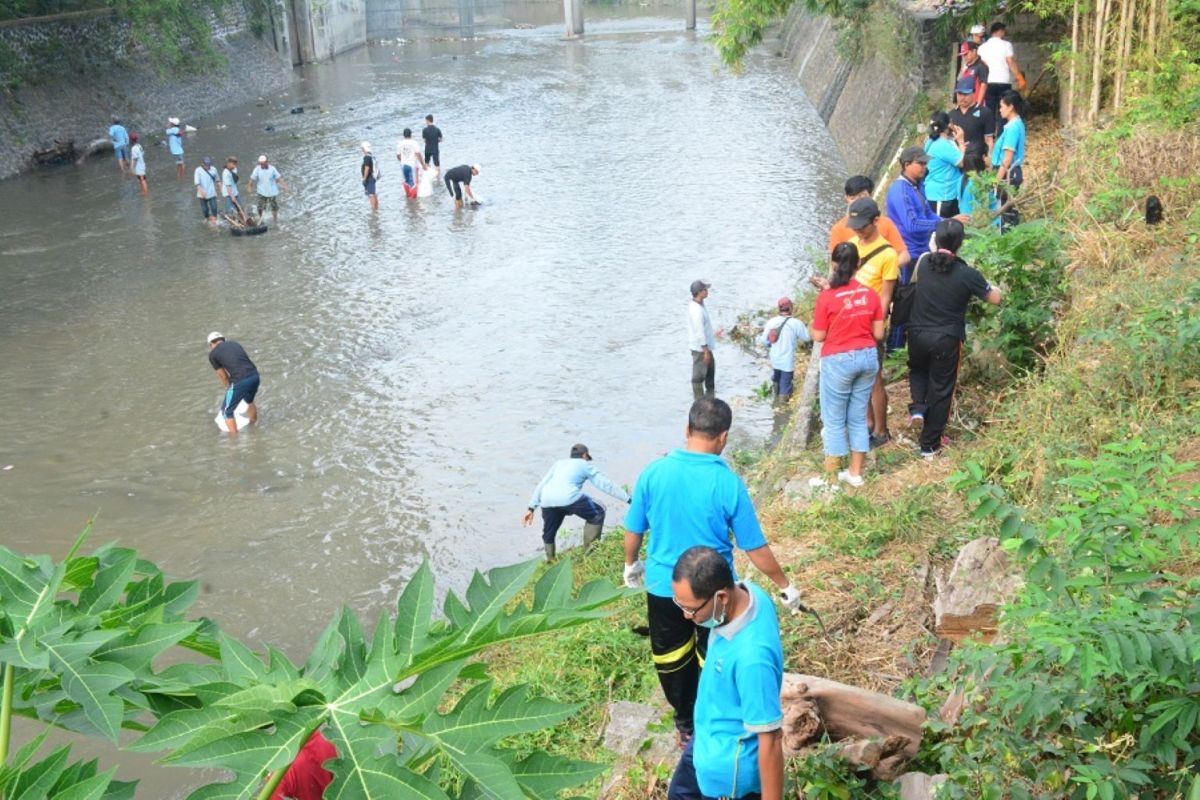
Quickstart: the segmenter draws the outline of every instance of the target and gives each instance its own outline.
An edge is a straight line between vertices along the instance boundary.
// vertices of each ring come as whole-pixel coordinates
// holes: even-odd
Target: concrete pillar
[[[564,11],[566,27],[566,34],[569,39],[584,35],[583,0],[564,0]]]
[[[474,20],[474,0],[459,0],[459,9],[460,37],[464,39],[471,39],[475,37]]]
[[[686,30],[695,30],[697,18],[697,0],[684,0],[686,19]]]

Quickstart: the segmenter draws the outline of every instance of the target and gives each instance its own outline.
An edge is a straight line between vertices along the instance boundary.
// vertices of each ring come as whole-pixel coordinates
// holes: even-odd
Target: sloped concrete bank
[[[221,65],[202,74],[160,76],[145,54],[130,46],[129,25],[108,15],[63,19],[0,28],[0,117],[0,178],[11,177],[32,168],[32,153],[72,139],[78,148],[107,135],[111,115],[118,114],[129,129],[160,136],[168,115],[191,120],[268,94],[292,82],[293,75],[286,49],[281,54],[274,45],[253,35],[243,14],[236,10],[214,26],[213,45],[221,57]]]

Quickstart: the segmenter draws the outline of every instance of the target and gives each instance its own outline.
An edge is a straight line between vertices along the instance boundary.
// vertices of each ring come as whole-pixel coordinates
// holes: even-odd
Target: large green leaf
[[[115,689],[126,684],[134,678],[134,673],[120,663],[97,661],[91,656],[98,648],[121,636],[121,630],[96,630],[63,640],[43,642],[43,646],[49,652],[52,667],[60,676],[62,689],[68,697],[80,706],[88,722],[96,734],[115,742],[118,736],[125,709],[124,701],[113,693]]]
[[[521,760],[510,760],[510,754],[506,754],[505,757],[518,781],[531,796],[542,798],[557,797],[560,792],[580,785],[607,771],[607,766],[568,759],[539,751]]]

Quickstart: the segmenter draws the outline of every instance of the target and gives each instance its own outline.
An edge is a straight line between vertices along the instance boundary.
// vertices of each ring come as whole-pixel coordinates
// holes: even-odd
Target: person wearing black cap
[[[547,561],[556,557],[556,535],[567,515],[575,515],[585,520],[584,546],[588,547],[601,538],[606,511],[605,507],[582,492],[583,484],[589,481],[600,490],[625,503],[630,503],[629,493],[614,484],[591,464],[592,458],[586,445],[576,444],[570,448],[570,458],[556,461],[535,489],[523,519],[523,525],[528,528],[533,522],[535,510],[541,506],[543,523],[543,540]]]
[[[995,116],[986,105],[975,102],[975,83],[970,77],[958,78],[955,89],[955,105],[948,113],[951,123],[963,131],[967,154],[979,154],[985,162],[989,159],[991,150],[995,137]]]
[[[713,352],[715,348],[715,337],[708,311],[704,304],[711,284],[701,280],[694,280],[690,286],[692,299],[688,307],[688,339],[692,362],[691,380],[694,400],[703,397],[715,397],[715,361]]]
[[[941,218],[931,207],[922,191],[922,183],[926,175],[929,157],[921,146],[909,146],[902,151],[900,157],[900,175],[889,188],[886,201],[887,215],[897,225],[915,263],[921,254],[929,251],[931,236]],[[900,284],[907,283],[908,274],[901,274]],[[964,215],[959,215],[960,221],[965,223],[970,219]]]

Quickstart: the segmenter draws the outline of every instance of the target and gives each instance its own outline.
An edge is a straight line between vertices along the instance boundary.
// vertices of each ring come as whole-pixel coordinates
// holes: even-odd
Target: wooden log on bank
[[[80,164],[94,154],[107,151],[112,151],[114,146],[110,138],[103,137],[91,141],[77,152],[76,164]]]
[[[852,739],[872,739],[891,740],[891,747],[883,748],[904,759],[915,756],[919,748],[926,715],[922,707],[886,695],[810,675],[785,673],[782,694],[786,721],[790,704],[807,701],[815,704],[823,728],[833,740]],[[887,758],[889,753],[881,753],[881,758]]]
[[[56,139],[51,147],[35,150],[32,154],[32,161],[39,166],[48,166],[71,163],[75,161],[76,153],[74,140],[61,141]]]
[[[956,642],[975,634],[990,642],[996,634],[999,608],[1018,591],[1022,584],[1022,577],[1013,567],[997,538],[985,537],[970,542],[961,549],[947,578],[937,581],[937,595],[934,601],[935,631],[938,636]]]

